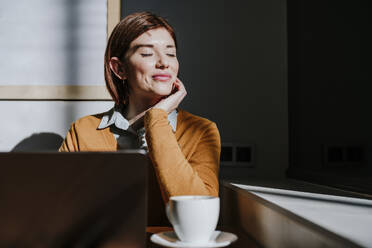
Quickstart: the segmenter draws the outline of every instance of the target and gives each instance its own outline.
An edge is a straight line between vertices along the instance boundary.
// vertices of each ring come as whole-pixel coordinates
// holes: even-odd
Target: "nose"
[[[161,54],[159,54],[157,59],[156,68],[161,69],[165,69],[169,67],[169,63],[168,59],[165,55]]]

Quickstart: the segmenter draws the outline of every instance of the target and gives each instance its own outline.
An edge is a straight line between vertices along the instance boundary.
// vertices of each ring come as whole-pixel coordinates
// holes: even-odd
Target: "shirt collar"
[[[118,128],[122,130],[128,130],[129,126],[129,121],[125,118],[117,107],[114,107],[108,111],[104,114],[98,127],[98,129],[103,129],[113,125]],[[177,118],[178,112],[175,108],[169,115],[168,113],[168,120],[172,128],[173,132],[176,132],[177,124]]]

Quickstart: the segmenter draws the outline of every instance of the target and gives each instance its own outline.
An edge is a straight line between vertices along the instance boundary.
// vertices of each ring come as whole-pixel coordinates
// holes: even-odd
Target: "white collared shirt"
[[[147,149],[147,145],[145,137],[145,128],[143,127],[137,130],[135,130],[129,125],[129,121],[125,118],[116,106],[105,113],[104,114],[100,123],[97,129],[103,129],[109,127],[111,131],[116,139],[118,144],[118,149],[139,149],[137,148]],[[177,123],[177,119],[178,111],[174,109],[168,116],[169,123],[171,126],[174,133],[176,131]]]

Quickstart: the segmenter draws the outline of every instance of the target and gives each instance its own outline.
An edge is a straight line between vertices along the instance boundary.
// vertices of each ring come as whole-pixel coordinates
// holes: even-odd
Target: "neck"
[[[129,96],[127,108],[124,114],[126,119],[129,120],[130,124],[135,122],[139,119],[143,117],[147,110],[148,110],[153,106],[159,101],[159,99],[153,98],[147,98],[138,96],[134,96],[133,94]]]

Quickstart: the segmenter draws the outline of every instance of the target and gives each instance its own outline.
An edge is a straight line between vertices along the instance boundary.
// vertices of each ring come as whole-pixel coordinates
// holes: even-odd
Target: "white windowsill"
[[[371,233],[372,227],[372,200],[360,199],[356,198],[330,195],[325,194],[311,193],[297,191],[254,186],[242,184],[231,184],[235,186],[248,191],[261,198],[274,204],[332,232],[345,238],[363,247],[369,247],[372,243],[372,237]]]

